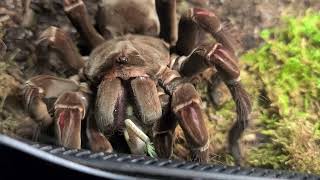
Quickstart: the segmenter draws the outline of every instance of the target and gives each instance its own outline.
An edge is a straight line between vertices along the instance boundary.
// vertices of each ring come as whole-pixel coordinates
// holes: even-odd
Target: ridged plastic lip
[[[253,168],[231,167],[227,166],[208,164],[204,164],[182,161],[178,161],[163,159],[159,159],[143,156],[125,154],[107,153],[100,152],[96,153],[86,150],[69,149],[67,148],[41,144],[17,140],[0,134],[0,145],[4,145],[46,161],[51,163],[94,176],[111,179],[135,179],[140,178],[157,179],[161,178],[178,179],[232,179],[236,180],[265,179],[320,179],[320,176],[296,173],[297,172],[279,171],[265,169]]]

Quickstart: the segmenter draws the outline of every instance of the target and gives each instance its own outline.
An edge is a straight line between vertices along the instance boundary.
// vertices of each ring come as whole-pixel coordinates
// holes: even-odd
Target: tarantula
[[[237,122],[231,129],[229,138],[230,150],[237,159],[241,160],[239,147],[237,142],[246,125],[250,111],[250,101],[239,80],[240,73],[230,39],[226,34],[217,16],[211,11],[200,8],[192,8],[180,18],[179,25],[176,21],[176,4],[175,0],[166,1],[162,0],[101,0],[97,17],[97,29],[92,25],[85,5],[82,0],[64,0],[64,10],[72,23],[89,45],[93,49],[88,60],[83,59],[68,34],[56,27],[50,27],[42,33],[39,39],[39,45],[46,44],[57,52],[70,69],[75,70],[80,73],[69,79],[65,79],[47,75],[39,75],[27,81],[24,88],[24,98],[26,109],[43,129],[55,123],[56,137],[59,145],[75,148],[81,148],[81,125],[83,120],[87,120],[87,128],[86,132],[90,147],[93,151],[102,151],[111,152],[113,148],[108,138],[115,132],[122,132],[124,128],[124,120],[127,115],[127,108],[130,103],[134,108],[134,113],[139,123],[150,136],[155,146],[158,157],[169,158],[172,154],[174,134],[177,123],[181,126],[189,146],[193,160],[203,162],[208,161],[208,134],[203,117],[201,107],[201,100],[194,86],[185,79],[200,72],[209,67],[215,68],[228,87],[236,104]],[[212,35],[219,43],[208,45],[197,45],[200,28]],[[54,112],[51,116],[47,99],[55,99],[53,106]]]

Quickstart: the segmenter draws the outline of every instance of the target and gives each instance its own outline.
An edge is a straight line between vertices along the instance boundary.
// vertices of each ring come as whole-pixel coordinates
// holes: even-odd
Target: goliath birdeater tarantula
[[[194,75],[209,67],[215,68],[228,87],[236,104],[237,121],[231,129],[229,137],[229,147],[236,159],[241,160],[238,140],[246,125],[251,108],[249,98],[239,81],[239,69],[232,42],[226,34],[217,16],[208,10],[199,8],[192,8],[180,18],[179,25],[176,21],[176,0],[101,0],[97,17],[98,32],[91,23],[86,7],[82,0],[64,0],[64,10],[73,24],[92,49],[89,59],[84,60],[69,36],[59,28],[51,27],[43,32],[38,41],[39,45],[46,44],[57,52],[69,68],[79,72],[77,76],[67,79],[46,75],[39,75],[27,81],[24,90],[24,99],[27,111],[39,122],[41,127],[45,128],[54,123],[58,144],[74,148],[81,148],[81,124],[83,120],[87,120],[87,128],[86,132],[90,147],[93,151],[104,151],[109,152],[114,150],[108,138],[115,132],[121,132],[124,128],[124,121],[127,115],[127,108],[130,103],[134,108],[134,113],[141,125],[150,136],[155,146],[158,157],[169,158],[172,154],[174,133],[177,123],[181,126],[187,141],[193,160],[204,162],[208,160],[208,147],[209,143],[208,134],[200,107],[201,100],[193,85],[187,82],[185,77]],[[201,29],[212,35],[218,43],[207,45],[202,45],[198,37]],[[56,99],[53,105],[53,115],[51,116],[48,106],[48,99]]]

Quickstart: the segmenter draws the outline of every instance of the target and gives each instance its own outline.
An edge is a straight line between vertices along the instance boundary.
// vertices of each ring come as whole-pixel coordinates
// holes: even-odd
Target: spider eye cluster
[[[122,64],[126,64],[128,61],[128,57],[127,57],[123,55],[119,56],[116,60],[117,63]]]

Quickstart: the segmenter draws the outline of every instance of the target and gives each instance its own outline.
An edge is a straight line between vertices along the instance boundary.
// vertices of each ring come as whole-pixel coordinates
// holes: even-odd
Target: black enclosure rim
[[[97,169],[80,164],[77,163],[54,155],[44,151],[36,148],[28,144],[12,138],[0,134],[0,144],[11,147],[11,148],[16,149],[25,153],[29,154],[33,156],[57,165],[61,166],[81,172],[100,177],[115,179],[137,179],[135,178],[131,178],[128,176],[124,176],[113,173],[107,172]]]
[[[256,168],[228,167],[229,166],[202,164],[183,161],[177,161],[125,154],[107,153],[96,153],[86,150],[79,150],[35,143],[34,142],[22,141],[0,134],[0,145],[9,147],[56,165],[61,166],[83,173],[98,177],[110,179],[144,179],[142,178],[155,179],[163,178],[170,179],[216,179],[220,180],[224,179],[233,180],[270,179],[320,179],[319,176],[307,174],[302,174],[294,172],[272,170]]]

